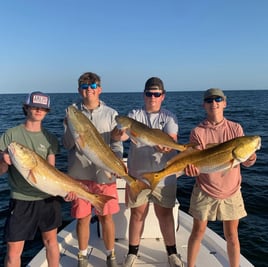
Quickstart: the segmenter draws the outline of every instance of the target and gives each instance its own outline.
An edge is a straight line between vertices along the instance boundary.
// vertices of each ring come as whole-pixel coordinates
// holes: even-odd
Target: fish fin
[[[111,172],[108,171],[104,171],[106,176],[109,178],[107,179],[112,179],[112,175]]]
[[[115,199],[115,197],[107,195],[98,194],[94,194],[95,199],[92,203],[92,204],[96,209],[97,210],[102,214],[103,214],[103,210],[106,203],[108,201],[112,199]]]
[[[163,176],[159,174],[161,173],[159,172],[155,172],[153,173],[146,173],[142,174],[142,177],[150,183],[152,191],[153,191],[158,184],[163,178]]]
[[[129,132],[130,136],[134,137],[132,138],[137,138],[138,136],[138,135],[134,130],[130,129]]]
[[[194,143],[184,144],[175,143],[175,146],[173,148],[180,151],[181,152],[188,150],[189,148],[193,148],[197,146],[198,145]]]
[[[75,143],[80,152],[82,153],[82,149],[85,145],[84,141],[83,140],[79,135],[76,139],[75,137]]]
[[[137,198],[138,195],[144,190],[149,190],[148,194],[150,191],[151,193],[151,187],[146,183],[138,179],[134,180],[129,185],[129,196],[131,200],[135,202]]]
[[[136,145],[138,145],[139,142],[137,141],[138,140],[133,137],[131,137],[130,140]]]
[[[34,175],[32,171],[30,171],[27,179],[29,182],[30,183],[34,185],[38,184],[37,183],[37,180]]]
[[[229,173],[231,169],[235,167],[237,165],[237,161],[234,159],[233,158],[230,162],[230,166],[226,169],[222,171],[222,173],[221,177],[223,177]]]

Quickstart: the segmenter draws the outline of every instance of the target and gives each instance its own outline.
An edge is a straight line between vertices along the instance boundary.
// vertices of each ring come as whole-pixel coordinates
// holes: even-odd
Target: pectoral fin
[[[30,171],[28,176],[27,179],[30,184],[36,185],[37,184],[37,180],[34,175],[32,171]]]

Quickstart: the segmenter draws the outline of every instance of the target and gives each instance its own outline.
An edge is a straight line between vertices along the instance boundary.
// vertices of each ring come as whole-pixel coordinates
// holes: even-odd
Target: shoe
[[[112,255],[107,256],[107,260],[106,261],[107,267],[118,267],[118,265],[116,261],[116,258],[114,254],[110,254]]]
[[[170,266],[173,267],[184,267],[184,263],[182,262],[181,257],[179,254],[172,254],[168,256],[168,261]]]
[[[78,254],[78,263],[77,267],[90,267],[88,260],[88,257],[83,255],[79,253]]]
[[[137,255],[133,254],[128,254],[122,266],[123,267],[130,267],[134,266],[134,264],[137,258]]]

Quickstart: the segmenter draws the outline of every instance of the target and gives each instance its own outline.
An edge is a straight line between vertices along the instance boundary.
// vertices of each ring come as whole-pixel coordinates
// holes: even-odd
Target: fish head
[[[79,110],[73,105],[70,105],[66,110],[67,123],[69,128],[76,137],[77,133],[83,133],[85,130],[85,124],[86,126],[89,122],[89,119]]]
[[[129,117],[125,116],[123,116],[117,115],[115,118],[115,119],[117,123],[117,128],[121,130],[129,129],[131,126],[131,119]]]
[[[8,149],[9,155],[13,164],[18,170],[22,169],[29,170],[33,169],[37,164],[36,158],[35,157],[33,151],[20,144],[16,142],[13,142],[8,145]]]
[[[241,162],[245,161],[253,154],[258,150],[261,148],[261,137],[259,136],[245,136],[239,139],[239,144],[234,148],[233,153],[234,158],[240,161]]]

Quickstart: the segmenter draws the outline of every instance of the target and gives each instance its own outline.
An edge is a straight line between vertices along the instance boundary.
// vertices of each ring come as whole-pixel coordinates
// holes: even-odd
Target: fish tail
[[[136,201],[137,197],[140,193],[140,192],[144,190],[148,190],[151,191],[151,187],[149,185],[142,181],[137,179],[133,180],[129,185],[130,189],[129,194],[129,196],[132,201]]]
[[[107,195],[105,195],[95,194],[94,197],[94,201],[92,201],[92,204],[102,215],[104,207],[107,201],[112,200],[110,199],[115,199],[115,197]]]
[[[150,183],[152,191],[154,190],[158,183],[162,180],[164,176],[160,174],[162,173],[160,172],[155,172],[153,173],[145,173],[141,176],[145,179]]]
[[[197,145],[198,144],[190,143],[188,144],[176,144],[176,149],[180,151],[181,152],[182,152],[190,148],[196,147]]]

